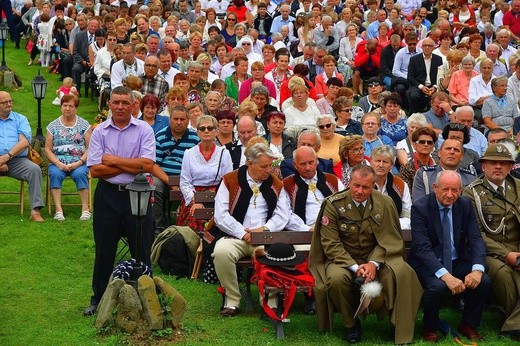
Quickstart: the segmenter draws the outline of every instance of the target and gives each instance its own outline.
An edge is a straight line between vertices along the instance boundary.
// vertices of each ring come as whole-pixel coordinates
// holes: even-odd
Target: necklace
[[[254,199],[253,204],[254,202],[254,208],[256,208],[256,198],[259,196],[260,192],[258,185],[254,184],[253,184],[252,188]]]

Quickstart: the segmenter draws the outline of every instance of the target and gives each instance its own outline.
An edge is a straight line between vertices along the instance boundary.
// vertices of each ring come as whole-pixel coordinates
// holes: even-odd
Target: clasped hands
[[[365,279],[364,283],[368,283],[374,280],[376,276],[377,268],[375,264],[371,262],[367,262],[358,266],[358,268],[356,272],[356,276],[359,277],[361,276],[365,278]]]
[[[464,292],[467,288],[471,289],[475,289],[480,284],[482,277],[483,273],[477,270],[473,270],[473,271],[466,275],[463,281],[455,277],[449,272],[443,275],[441,278],[446,284],[449,289],[453,295],[459,294]]]
[[[517,266],[516,264],[517,260],[520,256],[520,252],[509,252],[505,258],[505,260],[506,264],[507,264],[515,270],[520,270],[520,266]]]
[[[256,228],[252,228],[254,229],[247,228],[245,229],[246,233],[242,238],[247,244],[251,244],[251,233],[256,232],[262,232],[264,231],[264,227],[260,227]]]

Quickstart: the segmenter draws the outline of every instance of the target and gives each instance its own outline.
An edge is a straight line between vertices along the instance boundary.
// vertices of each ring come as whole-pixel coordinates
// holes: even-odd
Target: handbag
[[[42,165],[42,159],[40,154],[34,149],[30,146],[29,145],[28,151],[27,158],[32,162],[40,166]]]

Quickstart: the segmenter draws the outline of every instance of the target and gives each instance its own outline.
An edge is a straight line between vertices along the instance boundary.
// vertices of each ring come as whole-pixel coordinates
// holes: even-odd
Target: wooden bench
[[[171,209],[175,201],[176,202],[180,202],[182,199],[182,194],[180,190],[180,176],[168,175],[169,181],[168,187],[169,189],[168,200],[165,204],[164,201],[166,196],[163,195],[163,208],[166,215],[166,221],[168,225],[172,224],[171,212],[172,213]]]
[[[194,217],[199,220],[208,221],[213,217],[214,213],[214,201],[216,193],[212,191],[202,191],[194,193],[194,203],[202,203],[206,207],[202,208],[196,209],[194,213]],[[200,243],[196,255],[191,276],[191,279],[197,279],[199,275],[200,269],[202,265],[203,253],[203,232],[199,233],[200,239]]]
[[[281,231],[283,232],[263,232],[251,233],[251,244],[255,246],[266,246],[278,243],[285,243],[293,245],[310,245],[312,240],[313,232]],[[276,294],[277,300],[277,315],[280,317],[284,310],[284,290],[271,286],[265,286],[265,294]],[[283,326],[284,322],[272,320],[275,327],[277,339],[284,339],[285,336]],[[307,292],[307,286],[297,286],[297,292]],[[304,251],[307,256],[309,251]]]

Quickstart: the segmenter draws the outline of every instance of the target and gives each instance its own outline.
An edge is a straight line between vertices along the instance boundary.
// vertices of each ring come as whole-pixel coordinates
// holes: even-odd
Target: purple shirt
[[[88,151],[87,166],[90,167],[102,163],[102,155],[108,154],[124,158],[146,158],[155,161],[156,154],[154,133],[151,127],[143,121],[131,117],[130,123],[122,129],[120,129],[114,125],[111,118],[97,126],[92,134]],[[104,180],[113,184],[129,184],[134,180],[135,176],[129,173],[123,173]]]

